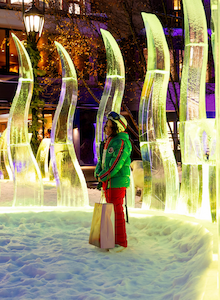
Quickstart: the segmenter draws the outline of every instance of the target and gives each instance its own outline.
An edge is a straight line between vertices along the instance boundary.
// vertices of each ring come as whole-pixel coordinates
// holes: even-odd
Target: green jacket
[[[108,181],[108,185],[107,188],[129,187],[130,183],[130,165],[131,161],[130,156],[132,148],[129,138],[128,134],[124,132],[119,132],[116,136],[112,138],[108,145],[104,162],[102,162],[103,154],[105,155],[105,151],[104,148],[105,142],[101,142],[100,147],[100,155],[98,163],[95,170],[95,177],[97,178],[99,177],[102,182]]]

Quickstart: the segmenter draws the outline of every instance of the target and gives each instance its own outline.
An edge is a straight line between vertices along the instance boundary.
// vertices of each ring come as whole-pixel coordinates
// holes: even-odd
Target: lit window
[[[12,4],[17,4],[22,5],[23,1],[22,3],[22,0],[10,0],[12,1],[8,1]],[[29,0],[24,0],[24,4],[27,5],[25,4],[30,5],[31,3],[31,1]],[[43,1],[39,1],[39,7],[37,8],[42,7],[43,7]],[[46,1],[44,5],[46,6],[44,7],[48,7],[48,1]],[[0,0],[0,2],[6,2],[6,0]],[[59,2],[59,6],[63,4]]]
[[[11,0],[11,4],[22,4],[22,0]],[[30,4],[30,0],[24,0],[24,4]]]
[[[174,10],[180,10],[181,8],[180,0],[174,0]]]
[[[70,3],[69,6],[69,13],[72,14],[74,13],[74,10],[73,3]]]
[[[79,4],[77,3],[70,3],[69,6],[69,13],[72,14],[80,14],[81,12],[81,8]]]
[[[57,4],[60,10],[62,10],[63,5],[62,1],[63,2],[62,0],[58,0],[54,2],[58,3]]]
[[[75,14],[80,14],[80,5],[76,3],[74,3],[74,10]]]

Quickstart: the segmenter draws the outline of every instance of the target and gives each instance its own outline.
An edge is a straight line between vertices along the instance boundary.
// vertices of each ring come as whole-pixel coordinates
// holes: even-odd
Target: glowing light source
[[[24,21],[26,29],[28,35],[32,32],[38,33],[40,37],[41,35],[44,23],[44,15],[45,14],[41,13],[35,6],[33,1],[31,8],[24,13]]]

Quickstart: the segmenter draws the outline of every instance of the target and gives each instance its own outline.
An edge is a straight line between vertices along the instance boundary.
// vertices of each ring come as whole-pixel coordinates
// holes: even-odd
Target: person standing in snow
[[[131,161],[130,157],[132,148],[129,138],[128,133],[124,132],[127,126],[127,122],[124,116],[112,111],[108,115],[106,124],[104,129],[107,137],[100,145],[100,156],[95,171],[95,176],[102,185],[105,195],[107,203],[113,203],[115,214],[115,246],[127,247],[127,239],[125,221],[123,206],[123,202],[127,188],[130,184],[130,165]]]

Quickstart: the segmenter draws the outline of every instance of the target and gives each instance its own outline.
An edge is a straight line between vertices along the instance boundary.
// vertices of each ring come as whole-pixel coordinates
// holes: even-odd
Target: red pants
[[[127,188],[124,187],[120,188],[111,188],[106,190],[104,189],[106,199],[107,203],[113,203],[114,207],[115,217],[115,243],[124,247],[127,247],[127,239],[125,222],[123,204],[123,200],[125,196],[126,189]]]

